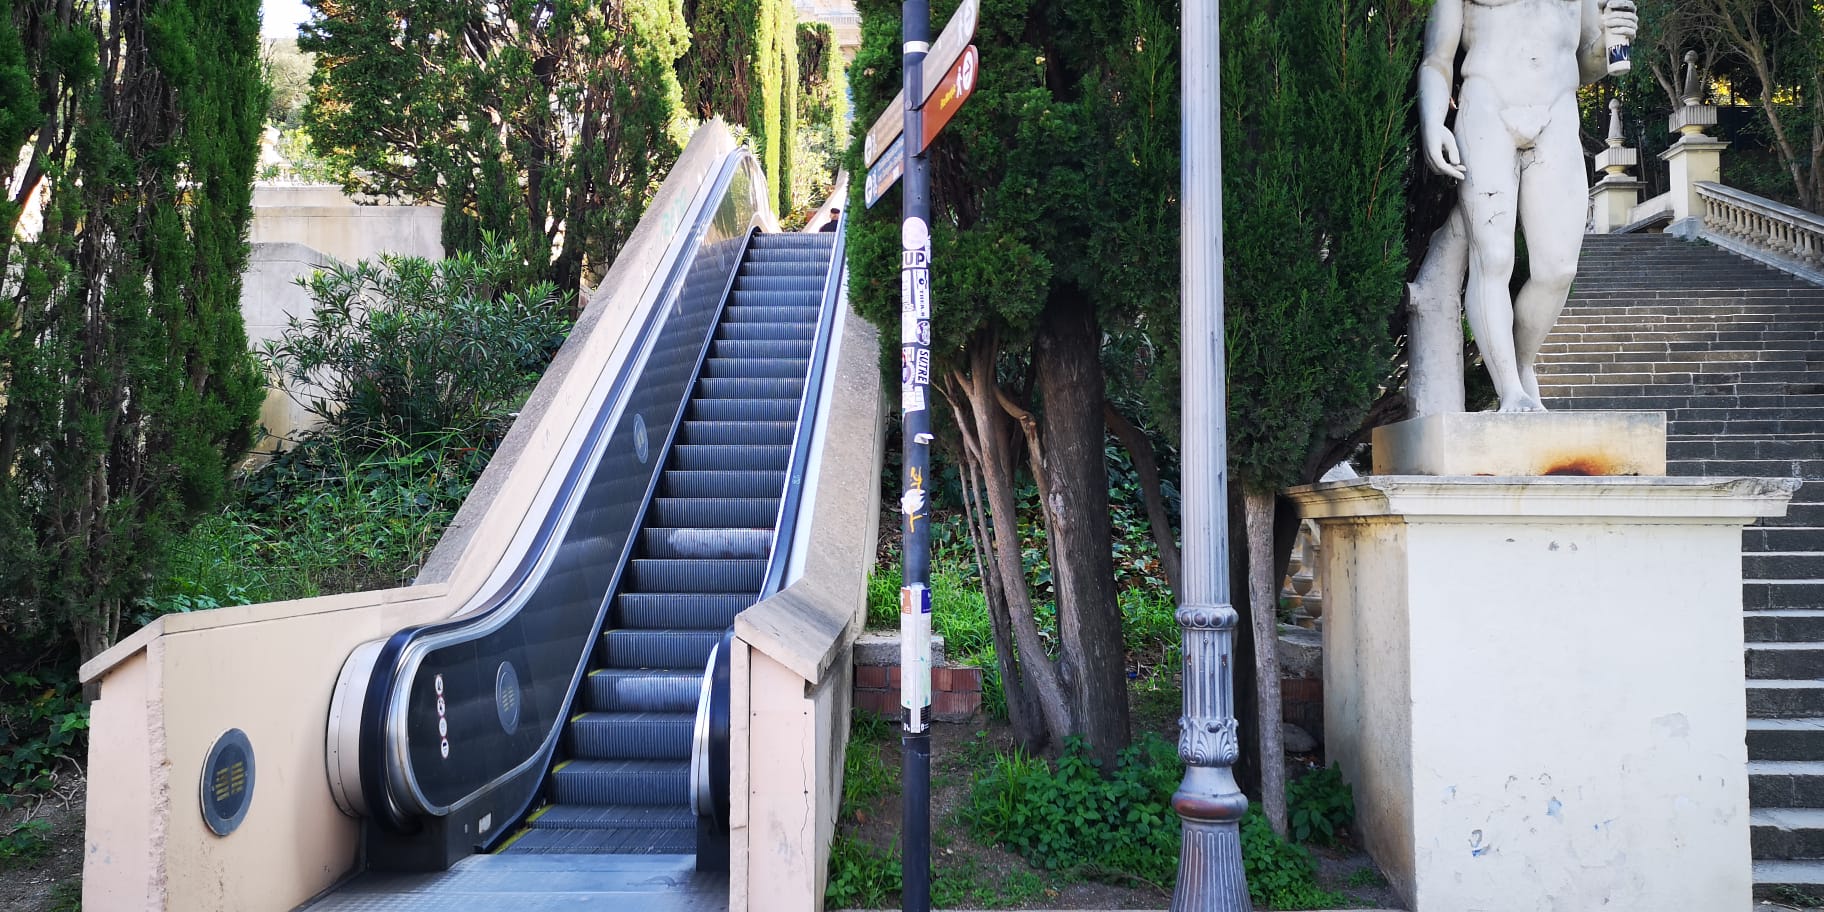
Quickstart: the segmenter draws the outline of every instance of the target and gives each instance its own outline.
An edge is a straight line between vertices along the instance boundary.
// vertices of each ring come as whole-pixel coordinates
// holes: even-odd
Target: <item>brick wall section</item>
[[[980,713],[982,692],[981,669],[973,667],[946,663],[933,669],[932,710],[936,721],[955,722],[969,721]],[[890,719],[897,719],[901,716],[900,697],[900,669],[898,665],[877,665],[857,663],[854,670],[854,707]]]
[[[1322,678],[1281,678],[1282,720],[1297,725],[1323,743],[1323,708],[1324,698]]]

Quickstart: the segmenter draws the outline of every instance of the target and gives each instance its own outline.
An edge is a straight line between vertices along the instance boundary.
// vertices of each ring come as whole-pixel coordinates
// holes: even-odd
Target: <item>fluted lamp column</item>
[[[1231,772],[1239,752],[1232,683],[1233,645],[1238,614],[1229,602],[1225,362],[1223,341],[1220,57],[1218,1],[1183,4],[1182,195],[1182,476],[1184,579],[1177,619],[1182,629],[1184,709],[1180,722],[1179,753],[1187,772],[1172,802],[1183,823],[1180,863],[1172,905],[1173,912],[1225,912],[1251,909],[1242,863],[1239,823],[1248,805]]]

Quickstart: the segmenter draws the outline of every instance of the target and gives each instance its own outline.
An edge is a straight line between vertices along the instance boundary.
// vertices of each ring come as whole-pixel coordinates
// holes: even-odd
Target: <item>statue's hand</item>
[[[1460,180],[1465,178],[1466,172],[1462,165],[1462,159],[1457,141],[1451,131],[1441,125],[1427,127],[1424,131],[1424,136],[1426,163],[1434,173]]]
[[[1627,37],[1631,40],[1638,33],[1638,17],[1634,0],[1602,0],[1602,27],[1606,32]]]

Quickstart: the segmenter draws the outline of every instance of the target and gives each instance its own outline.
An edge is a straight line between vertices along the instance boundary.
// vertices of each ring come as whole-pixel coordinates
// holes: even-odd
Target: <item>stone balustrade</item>
[[[1698,182],[1696,192],[1703,201],[1703,233],[1707,240],[1765,261],[1771,259],[1788,271],[1799,272],[1815,279],[1824,279],[1824,218],[1714,182]]]

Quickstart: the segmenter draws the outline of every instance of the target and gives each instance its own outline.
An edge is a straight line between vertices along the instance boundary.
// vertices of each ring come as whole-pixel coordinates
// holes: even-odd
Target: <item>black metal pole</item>
[[[903,68],[905,106],[902,244],[902,388],[904,491],[902,496],[904,573],[901,603],[901,701],[904,712],[902,740],[902,908],[908,912],[928,912],[930,901],[930,706],[931,702],[929,562],[929,513],[926,498],[931,432],[929,401],[931,302],[930,269],[931,249],[928,159],[919,148],[923,130],[923,66],[930,40],[929,0],[905,0],[902,8]]]

